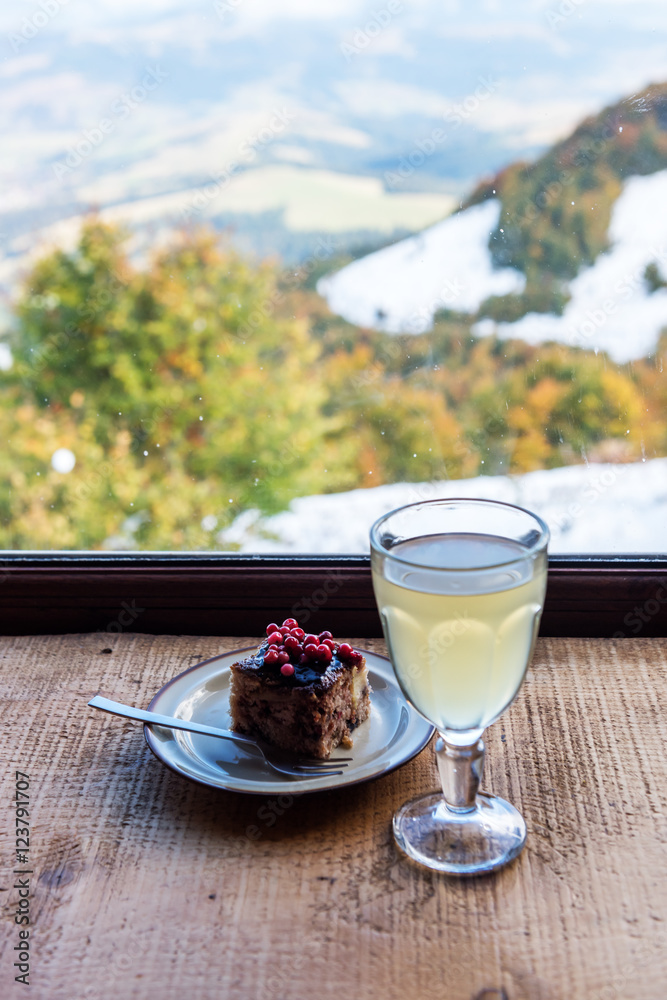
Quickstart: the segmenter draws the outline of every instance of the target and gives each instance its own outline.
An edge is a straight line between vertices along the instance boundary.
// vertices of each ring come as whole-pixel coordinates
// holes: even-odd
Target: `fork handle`
[[[256,741],[235,732],[201,724],[192,721],[176,718],[129,706],[97,695],[89,701],[88,705],[106,712],[151,724],[222,738],[230,739],[238,743],[258,748]]]

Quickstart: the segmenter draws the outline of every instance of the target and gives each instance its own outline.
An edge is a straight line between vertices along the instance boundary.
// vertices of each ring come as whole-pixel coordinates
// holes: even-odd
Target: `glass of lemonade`
[[[371,528],[371,557],[374,591],[392,664],[403,693],[411,704],[438,729],[436,751],[443,792],[427,794],[404,805],[393,818],[395,841],[411,858],[431,868],[452,874],[469,875],[494,870],[516,857],[525,842],[526,826],[518,810],[504,800],[479,790],[484,760],[483,731],[509,706],[519,690],[535,644],[546,592],[548,527],[539,517],[519,507],[492,501],[468,499],[442,499],[411,504],[382,516]]]

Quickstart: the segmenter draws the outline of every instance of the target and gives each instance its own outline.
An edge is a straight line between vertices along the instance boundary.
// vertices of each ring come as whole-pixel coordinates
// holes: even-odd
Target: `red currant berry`
[[[293,675],[295,671],[294,666],[290,663],[285,663],[280,667],[280,671],[282,675],[288,677]]]
[[[304,665],[310,660],[308,656],[305,652],[300,655],[299,660],[298,659],[299,664]]]
[[[351,645],[347,643],[341,643],[338,648],[338,654],[339,658],[344,659],[349,659],[353,651]]]
[[[268,641],[270,646],[281,644],[283,640],[283,636],[279,631],[275,631],[268,636]]]
[[[285,650],[277,653],[278,657],[278,662],[282,665],[287,664],[290,659],[289,653]]]
[[[305,631],[300,628],[296,627],[292,628],[290,634],[295,637],[299,640],[303,640],[305,636]]]
[[[278,662],[279,652],[274,648],[270,648],[266,653],[264,657],[264,663],[269,666],[274,664]]]
[[[310,659],[316,659],[318,656],[318,649],[317,645],[313,643],[308,643],[310,644],[305,645],[304,652],[306,656]]]
[[[333,639],[326,638],[322,640],[320,644],[322,644],[327,646],[333,651],[331,652],[335,651],[335,644],[333,640]]]
[[[280,626],[274,623],[267,625],[266,632],[268,636],[274,632],[279,631]]]
[[[304,644],[308,645],[309,644],[313,644],[318,645],[319,641],[318,637],[312,634],[307,634],[304,638]]]
[[[293,618],[287,618],[282,624],[286,627],[290,628],[290,629],[298,626],[298,622]]]
[[[291,635],[285,637],[284,645],[286,650],[291,651],[296,650],[300,648],[300,644],[298,639]]]
[[[286,626],[282,626],[278,631],[280,631],[283,636],[289,635],[290,633],[290,628]]]
[[[319,634],[319,638],[321,642],[322,641],[326,639],[333,639],[332,633],[329,631],[324,631]]]
[[[358,665],[362,660],[363,658],[361,653],[353,649],[352,655],[350,658],[350,662],[354,665]]]
[[[332,658],[332,651],[329,646],[324,644],[320,644],[317,648],[318,658],[326,662],[330,662]]]

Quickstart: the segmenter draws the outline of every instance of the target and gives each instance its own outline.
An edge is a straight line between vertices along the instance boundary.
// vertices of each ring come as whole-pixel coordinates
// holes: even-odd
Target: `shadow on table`
[[[305,794],[291,794],[282,787],[273,795],[252,795],[208,788],[188,781],[174,773],[166,772],[162,780],[161,811],[166,822],[181,822],[184,816],[215,839],[235,838],[249,848],[259,843],[300,840],[318,832],[341,826],[349,827],[363,822],[370,808],[374,813],[384,812],[388,823],[393,811],[400,803],[402,797],[393,773],[359,785]]]
[[[238,847],[264,851],[269,843],[300,841],[321,830],[341,835],[368,822],[369,815],[380,818],[388,831],[391,817],[396,808],[409,797],[435,786],[428,749],[396,771],[357,785],[302,794],[291,794],[282,781],[273,795],[257,795],[216,789],[195,783],[163,766],[146,747],[126,746],[115,761],[116,793],[113,798],[111,822],[115,813],[118,824],[137,826],[150,825],[153,829],[196,828],[199,834],[223,845],[230,840]]]

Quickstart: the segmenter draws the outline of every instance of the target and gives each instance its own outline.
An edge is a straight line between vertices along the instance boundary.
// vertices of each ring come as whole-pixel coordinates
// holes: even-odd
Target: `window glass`
[[[385,510],[426,497],[462,495],[502,499],[536,509],[552,526],[552,552],[654,552],[667,550],[667,214],[667,69],[665,54],[666,7],[658,0],[211,0],[107,0],[88,6],[64,0],[31,0],[0,12],[4,44],[0,75],[3,140],[0,234],[0,547],[7,549],[212,550],[235,552],[366,552],[369,524]]]

